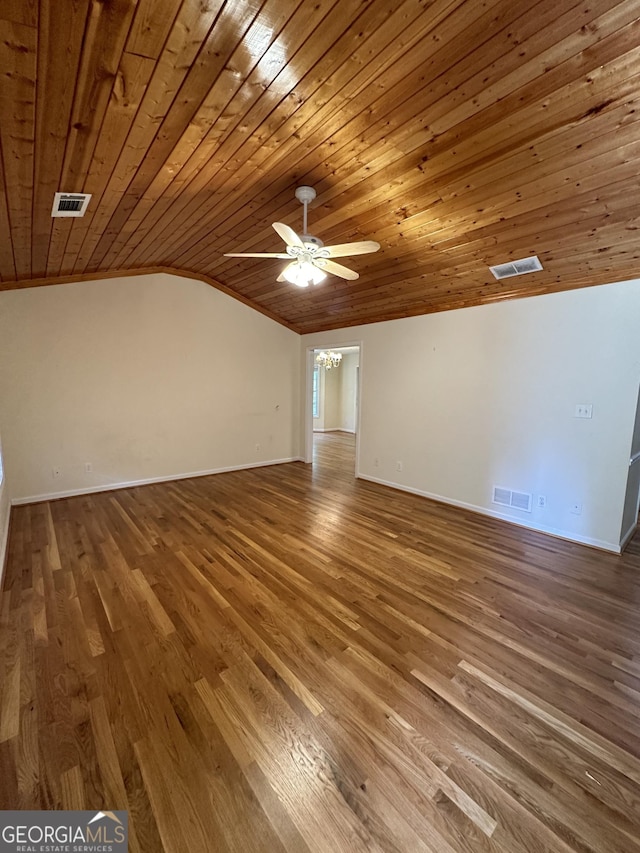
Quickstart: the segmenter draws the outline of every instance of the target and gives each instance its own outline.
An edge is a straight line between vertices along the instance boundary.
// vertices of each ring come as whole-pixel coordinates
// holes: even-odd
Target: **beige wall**
[[[362,342],[360,475],[614,550],[619,542],[640,369],[640,338],[636,329],[640,308],[640,280],[307,336],[302,338],[206,285],[176,276],[150,276],[9,291],[0,294],[0,427],[11,498],[19,500],[298,458],[301,404],[300,348]],[[533,493],[534,511],[506,510],[490,502],[493,484]],[[589,421],[572,417],[576,403],[592,403],[594,416]],[[7,488],[0,493],[0,531],[7,512]],[[538,495],[546,496],[546,508],[536,506]],[[570,512],[574,502],[582,505],[581,515]]]
[[[359,355],[356,351],[355,353],[344,353],[340,369],[341,373],[340,380],[340,429],[350,432],[355,432],[356,428],[357,377],[359,359]]]
[[[342,429],[341,392],[341,367],[327,370],[321,366],[319,373],[319,416],[313,419],[313,429],[317,431],[329,431]]]
[[[341,428],[341,366],[328,371],[322,367],[322,372],[324,375],[324,395],[323,399],[324,409],[324,430],[337,430]]]
[[[361,339],[360,476],[510,519],[524,525],[615,550],[619,545],[623,506],[640,373],[640,280],[304,336],[301,345],[303,355],[308,347],[337,347]],[[492,486],[496,485],[534,494],[533,512],[504,508],[492,503]],[[593,419],[574,418],[576,404],[593,404]],[[575,503],[583,505],[580,516],[570,510]],[[536,506],[539,495],[546,497],[546,508]]]
[[[206,284],[175,276],[153,275],[7,291],[0,294],[0,428],[13,500],[19,500],[291,459],[298,457],[299,336]]]
[[[341,430],[355,432],[356,426],[356,406],[358,353],[345,352],[339,367],[328,370],[320,368],[319,397],[319,417],[313,419],[313,429],[317,431]]]

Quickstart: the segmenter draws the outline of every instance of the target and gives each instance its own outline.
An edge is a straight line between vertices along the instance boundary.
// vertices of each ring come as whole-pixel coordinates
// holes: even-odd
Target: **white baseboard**
[[[5,562],[7,554],[8,539],[11,510],[9,506],[4,525],[4,529],[0,533],[0,589],[1,591],[4,577]]]
[[[231,466],[185,473],[175,474],[137,480],[103,484],[97,484],[90,487],[72,489],[35,495],[13,498],[11,504],[16,506],[83,495],[123,489],[157,483],[168,482],[229,472],[289,463],[297,461],[305,461],[301,456]]]
[[[409,487],[400,484],[359,473],[355,474],[358,478],[427,498],[438,502],[469,510],[487,516],[505,521],[531,530],[549,535],[565,540],[589,546],[618,554],[622,552],[619,544],[584,536],[531,522],[527,524],[525,520],[484,507],[445,497],[422,490]]]
[[[357,472],[356,477],[381,485],[475,512],[486,516],[496,518],[532,530],[573,542],[620,554],[637,529],[635,525],[623,536],[621,545],[581,535],[534,523],[527,523],[523,520],[488,508],[449,498]],[[63,498],[128,488],[132,487],[199,477],[222,473],[296,462],[305,462],[304,456],[297,456],[280,459],[198,471],[108,484],[102,484],[80,489],[73,489],[16,498],[11,499],[11,506],[22,505]],[[0,536],[0,584],[2,576],[8,536],[10,513],[8,513],[4,528]]]

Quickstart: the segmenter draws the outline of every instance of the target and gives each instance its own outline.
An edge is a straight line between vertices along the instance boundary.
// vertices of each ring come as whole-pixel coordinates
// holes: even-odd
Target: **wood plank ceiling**
[[[4,0],[0,0],[0,135],[2,172],[0,206],[0,288],[165,269],[211,282],[301,333],[637,277],[639,266],[637,194],[640,182],[640,2],[634,0],[308,0]],[[319,194],[309,213],[311,231],[327,244],[373,238],[383,246],[378,253],[346,260],[361,276],[355,283],[331,277],[308,291],[275,282],[283,261],[224,258],[224,252],[280,251],[283,245],[269,223],[282,220],[301,232],[302,210],[293,193],[298,184],[312,184]],[[545,270],[519,278],[494,281],[487,265],[538,253]],[[56,190],[93,194],[83,219],[51,219],[50,212]]]

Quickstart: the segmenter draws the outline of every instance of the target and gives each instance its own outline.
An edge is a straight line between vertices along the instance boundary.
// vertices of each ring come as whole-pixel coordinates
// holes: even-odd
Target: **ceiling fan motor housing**
[[[307,204],[313,201],[316,197],[316,192],[314,188],[307,186],[301,186],[296,188],[295,193],[296,198],[302,203]]]
[[[323,241],[316,237],[311,235],[303,234],[299,236],[301,240],[304,244],[310,244],[319,249],[323,247],[324,245]]]

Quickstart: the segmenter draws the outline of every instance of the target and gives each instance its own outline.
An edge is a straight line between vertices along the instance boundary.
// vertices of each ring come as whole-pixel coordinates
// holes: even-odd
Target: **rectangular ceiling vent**
[[[91,194],[81,193],[65,193],[57,192],[54,197],[54,201],[51,213],[52,217],[83,217],[91,198]]]
[[[502,487],[494,486],[493,491],[493,496],[492,501],[497,504],[508,507],[530,512],[532,507],[532,495],[530,494],[508,489]]]
[[[505,278],[522,275],[533,272],[543,270],[542,264],[537,256],[533,256],[511,262],[488,267],[497,280]]]

